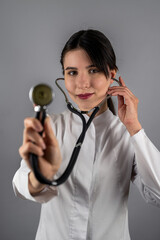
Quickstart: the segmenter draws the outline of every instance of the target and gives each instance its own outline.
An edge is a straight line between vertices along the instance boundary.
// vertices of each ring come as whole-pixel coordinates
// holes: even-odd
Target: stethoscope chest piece
[[[45,84],[39,84],[35,86],[30,89],[29,93],[29,97],[32,102],[36,105],[43,107],[44,106],[48,106],[53,100],[55,96],[55,95],[52,89],[49,85]]]

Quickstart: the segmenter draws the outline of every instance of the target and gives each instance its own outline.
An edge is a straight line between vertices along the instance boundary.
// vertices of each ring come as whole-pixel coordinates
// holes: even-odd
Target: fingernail
[[[44,155],[44,153],[42,149],[41,156],[42,158]]]
[[[43,142],[42,145],[43,150],[46,149],[46,146]]]
[[[36,130],[39,132],[43,130],[43,128],[41,126],[37,125],[36,126]]]

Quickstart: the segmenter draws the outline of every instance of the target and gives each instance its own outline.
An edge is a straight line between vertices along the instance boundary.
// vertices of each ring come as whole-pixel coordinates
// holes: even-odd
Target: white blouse
[[[20,168],[16,173],[13,180],[14,191],[20,197],[42,203],[41,213],[39,225],[36,237],[36,240],[130,240],[128,225],[128,213],[127,204],[130,184],[130,180],[136,184],[140,192],[146,201],[160,207],[160,153],[148,138],[143,129],[131,137],[124,126],[120,121],[118,117],[114,116],[109,109],[95,118],[89,127],[82,145],[79,156],[72,173],[65,183],[57,187],[46,187],[41,193],[34,197],[30,195],[28,188],[28,174],[30,170],[23,159]],[[56,177],[59,177],[65,169],[70,159],[71,154],[75,144],[81,132],[82,124],[81,119],[68,111],[58,115],[52,115],[51,118],[54,132],[58,140],[63,158],[62,164],[58,172]],[[90,119],[86,114],[85,119]]]

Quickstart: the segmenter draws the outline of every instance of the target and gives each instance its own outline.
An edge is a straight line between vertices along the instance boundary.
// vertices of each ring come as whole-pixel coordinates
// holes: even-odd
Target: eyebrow
[[[64,71],[67,70],[77,70],[79,68],[73,67],[68,66],[68,67],[64,69]],[[92,64],[92,65],[87,66],[86,69],[93,67],[94,67],[96,66]]]

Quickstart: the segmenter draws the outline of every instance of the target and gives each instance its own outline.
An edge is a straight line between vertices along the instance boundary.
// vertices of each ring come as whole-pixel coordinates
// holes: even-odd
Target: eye
[[[72,76],[77,75],[77,71],[70,71],[69,70],[68,75]]]
[[[91,70],[90,68],[89,73],[94,74],[94,73],[98,73],[100,71],[96,68],[92,69]]]

